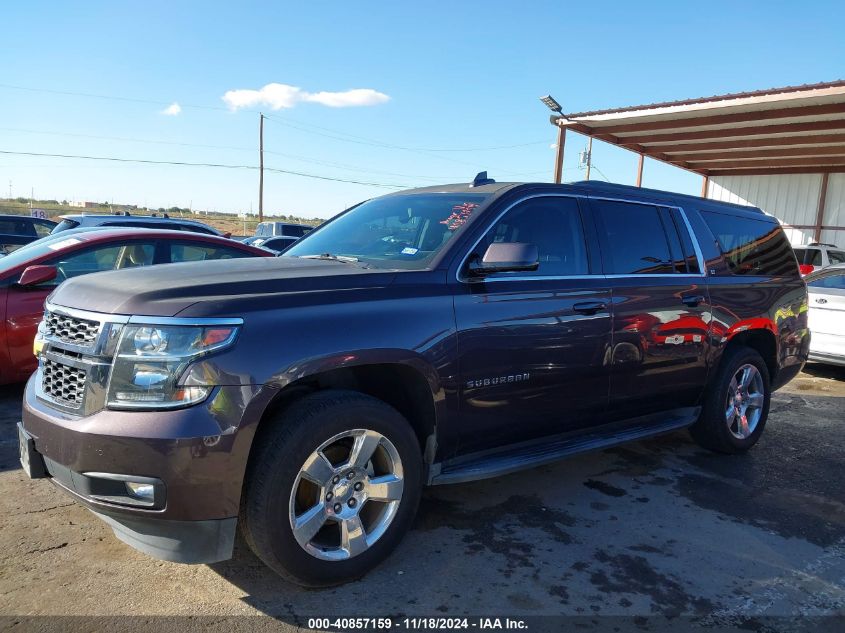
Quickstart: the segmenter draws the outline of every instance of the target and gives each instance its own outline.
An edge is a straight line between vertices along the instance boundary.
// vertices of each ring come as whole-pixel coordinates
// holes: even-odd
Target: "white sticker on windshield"
[[[409,255],[415,255],[418,251],[420,249],[409,247],[405,247],[401,252],[402,254]]]
[[[47,246],[52,250],[57,251],[72,245],[76,244],[81,243],[81,240],[74,238],[69,238],[49,245]]]

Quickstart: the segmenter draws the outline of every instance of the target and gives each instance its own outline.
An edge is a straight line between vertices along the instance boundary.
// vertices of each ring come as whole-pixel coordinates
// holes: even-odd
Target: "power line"
[[[269,119],[305,132],[321,135],[338,140],[380,147],[410,151],[429,152],[435,153],[442,152],[475,152],[517,148],[548,143],[548,140],[537,141],[507,145],[467,148],[436,148],[412,147],[394,144],[367,138],[299,121],[283,119],[275,116],[264,115]],[[321,134],[304,128],[309,127],[328,132],[333,134]],[[295,121],[298,126],[290,122]]]
[[[91,98],[158,105],[169,105],[173,102],[120,96],[70,91],[66,91],[43,88],[37,88],[0,83],[0,87],[17,90],[32,92]],[[180,107],[184,108],[203,109],[208,110],[227,111],[230,109],[220,106],[216,106],[189,104],[180,103]]]
[[[98,135],[18,128],[0,127],[0,130],[49,136],[56,136],[136,143],[152,144],[209,149],[217,149],[234,151],[255,152],[255,147],[232,146],[181,142],[155,139],[144,139],[128,137]],[[264,149],[265,153],[328,167],[359,172],[428,180],[438,183],[455,178],[451,176],[423,176],[392,172],[368,168],[364,168],[292,154]]]
[[[547,140],[537,141],[507,145],[470,148],[420,148],[404,146],[353,135],[341,131],[315,125],[287,117],[282,119],[265,115],[269,119],[296,128],[296,124],[317,129],[348,138],[330,137],[351,142],[356,141],[362,144],[393,149],[438,153],[491,151],[545,144]],[[170,105],[171,102],[156,100],[102,94],[29,87],[9,84],[0,83],[0,88],[42,93],[91,98],[157,105]],[[231,111],[228,107],[217,106],[180,103],[180,107],[216,111]],[[316,131],[298,128],[305,133],[319,134]],[[257,109],[242,109],[246,112],[260,113]]]
[[[0,150],[0,154],[9,155],[30,156],[103,161],[160,165],[184,166],[235,169],[258,170],[258,166],[250,165],[240,165],[216,163],[205,163],[128,158],[46,153]],[[264,167],[265,171],[328,181],[379,187],[400,189],[409,187],[407,185],[382,183],[345,179],[278,168]]]

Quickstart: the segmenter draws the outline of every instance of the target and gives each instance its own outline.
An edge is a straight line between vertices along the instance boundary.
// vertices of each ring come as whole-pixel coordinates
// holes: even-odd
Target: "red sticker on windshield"
[[[452,209],[451,215],[439,223],[446,225],[448,229],[454,231],[466,223],[475,208],[479,206],[477,203],[466,203],[459,205],[455,205]]]

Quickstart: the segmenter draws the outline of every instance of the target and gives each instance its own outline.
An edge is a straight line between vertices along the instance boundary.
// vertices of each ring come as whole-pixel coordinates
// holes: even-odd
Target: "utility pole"
[[[264,144],[263,140],[264,118],[263,113],[260,113],[259,155],[260,161],[259,186],[258,213],[259,211],[259,222],[263,222],[263,197],[264,175]]]
[[[586,180],[589,181],[590,179],[592,151],[592,145],[593,139],[591,135],[588,139],[587,153],[586,174]]]

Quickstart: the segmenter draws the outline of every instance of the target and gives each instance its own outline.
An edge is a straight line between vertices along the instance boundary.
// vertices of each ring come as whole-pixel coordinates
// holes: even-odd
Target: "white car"
[[[802,275],[806,275],[823,268],[834,265],[845,263],[845,250],[840,249],[832,244],[828,244],[815,242],[808,245],[793,247]]]
[[[845,264],[840,264],[817,271],[805,277],[809,293],[809,311],[808,315],[811,338],[809,359],[818,362],[845,366]]]

